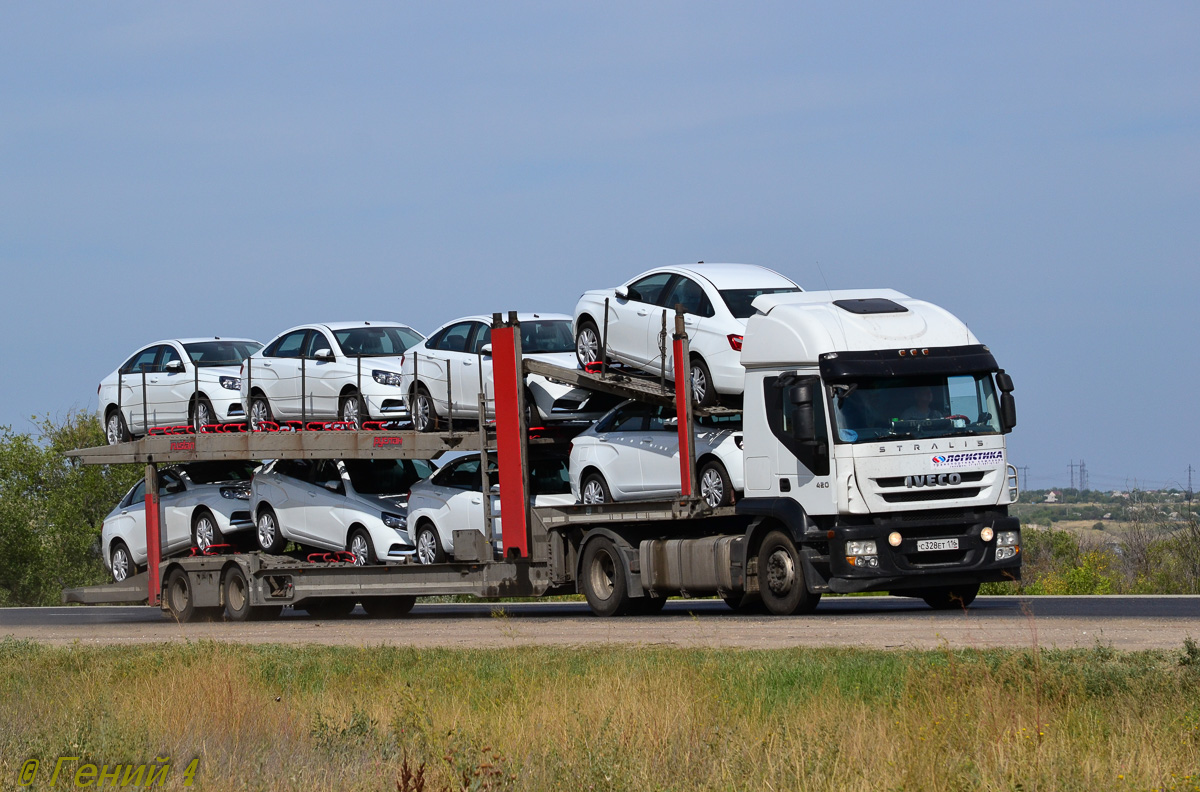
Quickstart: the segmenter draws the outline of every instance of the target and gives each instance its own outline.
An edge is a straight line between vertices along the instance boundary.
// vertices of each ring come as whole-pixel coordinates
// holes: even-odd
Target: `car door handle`
[[[472,498],[471,501],[472,504],[481,504],[481,498]]]
[[[472,366],[475,362],[469,358],[468,358],[463,361],[463,365],[466,366]]]
[[[640,316],[647,316],[649,312],[649,311],[645,309],[641,309],[637,311],[637,315]]]
[[[696,319],[692,317],[689,317],[685,315],[684,322],[687,325],[693,325],[696,323]]]
[[[653,439],[651,438],[642,438],[640,442],[644,444],[651,444],[653,443]]]

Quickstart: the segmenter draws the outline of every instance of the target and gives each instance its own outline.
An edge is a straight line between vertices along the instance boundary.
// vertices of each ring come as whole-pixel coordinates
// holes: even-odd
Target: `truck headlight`
[[[1016,546],[1019,542],[1019,532],[1015,531],[1002,531],[996,534],[996,543],[998,547]]]
[[[407,522],[406,516],[383,512],[381,516],[382,521],[385,525],[398,531],[406,530]]]
[[[403,384],[401,374],[383,370],[372,370],[372,378],[379,384],[399,387]]]
[[[845,545],[845,555],[847,563],[855,567],[864,568],[877,568],[879,564],[876,544],[874,540],[861,540],[859,541],[848,541]]]
[[[222,388],[237,391],[239,391],[241,387],[241,378],[225,376],[221,376],[219,379],[219,383]]]

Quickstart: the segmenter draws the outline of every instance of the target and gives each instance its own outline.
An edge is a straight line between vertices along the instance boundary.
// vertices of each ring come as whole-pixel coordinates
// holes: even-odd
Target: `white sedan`
[[[476,530],[486,535],[480,457],[477,453],[450,461],[428,479],[413,486],[410,492],[408,516],[419,562],[425,564],[444,562],[454,554],[454,530]],[[571,494],[566,460],[560,456],[532,462],[530,472],[531,506],[569,505],[576,501]],[[493,542],[499,542],[502,536],[502,526],[500,518],[499,475],[495,457],[490,455],[488,467],[491,509],[493,516]]]
[[[574,310],[575,350],[580,366],[599,360],[604,342],[605,299],[608,303],[606,356],[611,360],[658,375],[664,366],[668,377],[672,376],[671,336],[674,332],[675,305],[683,305],[692,361],[692,390],[695,403],[706,406],[717,403],[719,393],[734,396],[742,394],[745,373],[739,357],[747,319],[754,314],[752,302],[758,295],[801,291],[799,286],[779,273],[752,264],[700,264],[664,267],[641,274],[619,287],[584,292]],[[665,316],[666,336],[661,335]]]
[[[571,493],[583,504],[676,497],[680,494],[680,459],[677,423],[673,409],[630,401],[619,406],[572,440],[570,464]],[[696,418],[696,454],[699,495],[712,507],[729,505],[744,488],[744,472],[740,416]]]
[[[342,421],[358,425],[367,420],[388,421],[407,419],[408,412],[400,375],[401,354],[424,339],[422,335],[406,325],[384,322],[344,322],[298,326],[283,332],[243,364],[241,371],[241,396],[250,403],[250,419],[255,428],[266,422],[276,423],[293,420]]]
[[[206,425],[245,422],[244,403],[240,393],[239,365],[263,346],[252,339],[210,337],[159,341],[142,348],[100,382],[98,389],[98,412],[104,424],[108,443],[114,444],[145,434],[152,428],[190,424],[198,429]]]
[[[269,463],[253,480],[250,505],[256,521],[259,547],[265,552],[277,554],[283,551],[289,541],[310,548],[328,551],[347,551],[353,553],[357,564],[396,563],[406,561],[414,551],[407,532],[407,504],[410,487],[434,471],[432,464],[423,460],[375,459],[341,460],[276,460]]]
[[[479,315],[457,319],[440,327],[423,342],[412,347],[403,357],[403,373],[413,411],[413,424],[420,431],[433,431],[445,417],[479,419],[479,393],[485,395],[487,419],[494,417],[494,390],[491,351],[491,317]],[[525,378],[531,421],[595,420],[614,404],[606,395],[562,384],[533,373]],[[562,314],[519,313],[523,356],[566,368],[576,368],[571,318]]]
[[[253,527],[249,505],[249,485],[256,463],[235,461],[190,463],[160,470],[159,493],[168,556],[195,547],[201,550],[240,539],[237,535]],[[104,520],[101,535],[102,560],[116,582],[122,582],[147,562],[144,478],[134,486]]]

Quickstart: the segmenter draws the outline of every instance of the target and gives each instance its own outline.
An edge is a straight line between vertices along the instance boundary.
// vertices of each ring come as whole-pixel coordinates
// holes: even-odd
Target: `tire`
[[[256,532],[260,549],[266,553],[277,554],[283,551],[286,546],[287,542],[281,531],[277,516],[269,506],[261,507],[258,515]]]
[[[172,617],[181,623],[189,622],[197,619],[200,614],[194,603],[194,593],[192,589],[191,582],[186,573],[180,569],[175,569],[169,576],[162,595],[168,610]]]
[[[770,613],[777,615],[788,615],[811,612],[820,600],[820,594],[812,594],[807,591],[800,554],[789,536],[781,531],[772,531],[764,539],[758,554],[758,569],[759,589],[763,604]]]
[[[249,419],[251,431],[259,431],[263,422],[274,422],[273,414],[267,398],[262,395],[251,396],[250,403]]]
[[[346,618],[351,614],[356,605],[356,599],[348,597],[335,597],[309,601],[299,606],[314,618],[329,620]]]
[[[414,428],[421,432],[433,432],[438,428],[440,421],[433,399],[426,388],[418,383],[412,398],[411,418]]]
[[[432,522],[426,521],[419,525],[415,540],[416,546],[416,552],[419,563],[423,564],[444,563],[447,559],[447,555],[442,545],[438,531]]]
[[[580,487],[580,501],[587,506],[612,502],[611,494],[603,475],[597,472],[592,472],[585,476]]]
[[[363,527],[356,527],[350,533],[346,547],[347,551],[355,555],[355,565],[359,566],[379,564],[369,533]]]
[[[921,597],[928,606],[936,610],[949,610],[959,608],[964,610],[970,607],[978,594],[980,584],[973,584],[959,586],[930,589],[922,592]]]
[[[695,406],[706,407],[714,406],[717,402],[717,395],[709,368],[702,358],[694,356],[691,366],[691,395]]]
[[[383,619],[400,617],[409,613],[415,604],[416,597],[409,595],[364,598],[361,603],[369,617]]]
[[[363,421],[367,419],[367,412],[362,398],[357,394],[349,394],[341,398],[339,406],[339,420],[346,423],[352,423],[356,429],[361,429]]]
[[[699,493],[708,506],[715,508],[732,504],[733,500],[732,484],[724,466],[720,461],[713,460],[706,463],[701,469],[699,476]]]
[[[107,414],[105,426],[106,436],[109,445],[114,445],[129,441],[131,437],[122,415],[118,410],[114,409]]]
[[[627,587],[627,574],[624,561],[618,548],[612,541],[603,536],[589,542],[584,552],[581,567],[581,584],[589,606],[596,615],[605,617],[623,615],[629,610],[630,602]]]
[[[589,319],[581,321],[577,330],[575,343],[577,360],[582,368],[588,364],[600,361],[601,337],[595,323]]]
[[[737,612],[745,614],[764,613],[766,612],[761,599],[757,593],[740,593],[736,594],[721,595],[722,601],[729,607]]]
[[[225,574],[222,583],[222,590],[225,607],[225,619],[234,622],[243,622],[251,620],[255,610],[250,606],[250,588],[248,580],[241,568],[235,565],[229,568]]]
[[[196,510],[193,515],[191,532],[192,540],[192,546],[205,552],[213,545],[225,544],[225,538],[214,517],[207,509],[202,508]]]
[[[201,397],[194,406],[192,412],[192,426],[197,434],[201,433],[203,427],[209,425],[217,424],[216,414],[209,400],[205,397]]]
[[[136,568],[129,550],[124,541],[118,540],[112,546],[110,561],[111,572],[114,582],[121,583],[136,574]]]

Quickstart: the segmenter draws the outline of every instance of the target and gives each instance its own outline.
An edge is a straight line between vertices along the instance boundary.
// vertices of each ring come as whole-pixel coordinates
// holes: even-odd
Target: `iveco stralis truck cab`
[[[792,527],[804,550],[806,584],[810,591],[852,592],[881,591],[924,597],[934,607],[971,603],[981,582],[1019,579],[1019,522],[1007,514],[1016,497],[1015,469],[1006,463],[1005,436],[1017,422],[1011,380],[965,325],[944,309],[890,290],[853,290],[764,295],[753,301],[758,312],[748,320],[740,361],[746,369],[744,405],[745,494],[739,512],[773,515]]]

